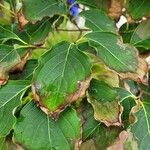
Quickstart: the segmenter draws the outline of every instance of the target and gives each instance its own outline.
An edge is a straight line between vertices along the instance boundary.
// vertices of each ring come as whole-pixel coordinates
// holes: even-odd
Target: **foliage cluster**
[[[0,3],[0,103],[0,150],[13,150],[17,149],[38,150],[107,150],[149,150],[150,146],[150,80],[149,76],[150,56],[150,0],[144,0],[59,0],[2,0]],[[127,18],[127,22],[119,29],[115,26],[122,14]]]

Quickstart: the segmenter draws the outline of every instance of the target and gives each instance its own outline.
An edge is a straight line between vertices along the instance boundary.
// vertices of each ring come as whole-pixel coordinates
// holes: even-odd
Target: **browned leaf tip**
[[[24,67],[28,60],[31,55],[32,51],[30,50],[21,58],[21,62],[11,69],[11,72],[19,72],[23,71]]]
[[[148,85],[148,74],[147,76],[148,70],[148,65],[146,61],[145,60],[145,59],[139,57],[138,60],[138,67],[135,73],[128,72],[126,73],[119,73],[119,76],[123,79],[130,79],[140,83],[142,83],[146,85]]]
[[[131,124],[134,124],[136,120],[135,115],[135,113],[139,111],[141,107],[141,102],[142,101],[138,100],[136,101],[136,105],[132,108],[129,116],[129,120]]]

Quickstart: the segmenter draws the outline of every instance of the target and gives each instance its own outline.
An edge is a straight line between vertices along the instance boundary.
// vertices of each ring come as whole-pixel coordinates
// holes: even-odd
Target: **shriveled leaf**
[[[142,47],[146,49],[150,49],[150,19],[148,20],[147,20],[139,24],[135,31],[134,30],[132,37],[131,35],[131,39],[130,42],[136,46],[137,47]]]
[[[90,86],[88,90],[89,97],[88,99],[89,103],[91,103],[93,107],[94,111],[94,115],[95,119],[100,121],[104,123],[105,123],[106,126],[114,126],[112,125],[120,126],[122,125],[121,116],[122,112],[122,108],[119,104],[117,96],[118,96],[116,90],[112,88],[112,87],[105,83],[105,82],[93,79],[90,84]]]
[[[137,0],[130,0],[129,2],[128,11],[130,15],[131,15],[133,19],[140,19],[144,16],[149,17],[150,15],[150,6],[149,8],[150,4],[150,1],[148,0],[139,0],[141,1]]]
[[[38,0],[35,1],[31,0],[23,0],[23,11],[27,20],[33,21],[40,20],[45,17],[47,16],[51,17],[56,14],[64,14],[66,11],[66,7],[64,2],[56,0],[46,0],[48,1]]]
[[[22,31],[24,27],[28,22],[25,17],[23,13],[22,14],[22,10],[20,10],[17,14],[18,22],[20,30],[21,31]]]
[[[28,23],[24,28],[26,29],[24,29],[28,34],[30,37],[30,43],[36,45],[42,44],[48,35],[49,33],[52,29],[51,30],[51,25],[50,18],[46,18],[42,19],[42,20],[35,23],[36,24]]]
[[[21,104],[21,98],[24,92],[30,85],[30,83],[26,81],[20,80],[16,81],[10,80],[6,85],[1,87],[0,90],[0,123],[0,137],[5,136],[8,134],[13,127],[13,126],[16,121],[16,119],[14,115],[15,108]]]
[[[136,120],[135,124],[131,127],[131,131],[134,135],[137,140],[138,144],[139,150],[149,150],[150,144],[150,117],[150,103],[149,101],[145,103],[144,102],[140,102],[141,104],[141,109],[137,112],[135,113],[136,119]]]
[[[40,59],[39,64],[39,65],[35,71],[33,77],[33,83],[32,87],[35,99],[40,103],[40,105],[46,108],[47,108],[47,113],[54,114],[59,114],[60,111],[69,104],[74,101],[81,97],[85,94],[85,90],[88,88],[90,80],[90,73],[91,63],[88,57],[82,52],[78,50],[76,46],[71,44],[67,42],[62,42],[58,44],[53,48],[53,49],[49,51]]]
[[[108,16],[107,15],[105,12],[99,10],[93,9],[85,11],[84,11],[81,13],[79,14],[82,16],[86,19],[86,25],[85,23],[86,27],[87,27],[94,31],[105,31],[110,32],[117,33],[117,32],[114,21]]]
[[[94,32],[87,34],[86,37],[90,42],[92,46],[96,48],[97,52],[97,56],[104,61],[105,64],[110,68],[118,72],[136,72],[137,68],[138,68],[137,51],[135,48],[127,44],[123,44],[121,40],[118,37],[118,36],[112,33],[104,32]]]
[[[117,19],[122,15],[122,11],[123,3],[122,5],[123,1],[121,0],[111,0],[111,2],[109,10],[109,16],[110,16],[115,19]]]
[[[27,149],[43,149],[47,150],[51,149],[64,150],[69,150],[74,149],[75,145],[75,143],[79,140],[80,136],[80,119],[78,118],[75,110],[70,108],[61,114],[60,118],[56,121],[55,121],[48,116],[44,113],[32,102],[29,102],[22,110],[20,116],[14,129],[14,141],[17,143],[21,144]]]

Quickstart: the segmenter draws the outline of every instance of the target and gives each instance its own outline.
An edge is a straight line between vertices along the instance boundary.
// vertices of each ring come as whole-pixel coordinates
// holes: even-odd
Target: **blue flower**
[[[76,1],[74,0],[68,0],[69,5],[70,4],[72,4]]]
[[[78,4],[73,4],[73,3],[75,3],[75,0],[68,0],[69,5],[71,5],[70,12],[71,12],[71,15],[75,17],[78,16],[79,13]],[[73,5],[72,4],[73,4]]]
[[[78,5],[76,4],[74,5],[70,8],[70,11],[73,17],[74,15],[74,17],[78,16],[79,12]]]

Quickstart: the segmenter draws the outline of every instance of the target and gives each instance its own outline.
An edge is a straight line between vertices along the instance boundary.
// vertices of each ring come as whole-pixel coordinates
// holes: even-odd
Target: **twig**
[[[61,29],[57,28],[56,31],[62,31],[71,32],[75,32],[88,31],[92,31],[89,29],[79,29],[81,30],[75,29]]]

